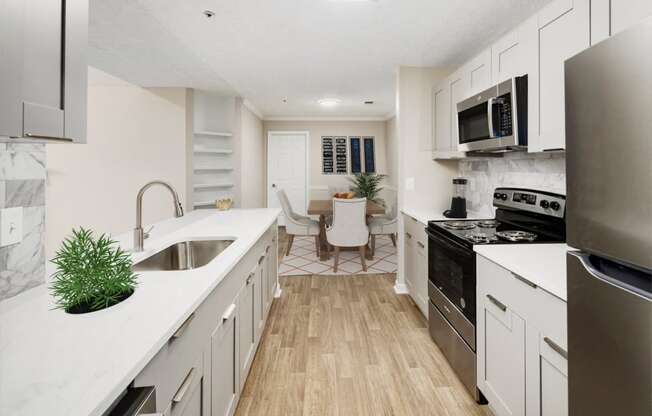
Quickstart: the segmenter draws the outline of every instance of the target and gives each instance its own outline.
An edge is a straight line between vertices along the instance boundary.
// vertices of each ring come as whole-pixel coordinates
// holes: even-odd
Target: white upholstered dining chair
[[[350,199],[341,199],[333,198],[333,214],[332,225],[328,226],[326,230],[326,235],[328,243],[333,246],[335,251],[334,258],[334,272],[337,272],[339,257],[339,252],[341,247],[358,247],[360,255],[363,271],[367,270],[365,261],[366,247],[369,237],[369,230],[366,224],[366,198]]]
[[[395,202],[391,207],[387,215],[378,217],[374,217],[369,223],[371,253],[372,257],[375,253],[375,241],[377,235],[389,235],[395,248],[396,246],[396,236],[398,232],[398,214],[397,205]]]
[[[289,255],[294,239],[295,235],[304,236],[314,236],[315,241],[316,254],[319,258],[320,252],[319,235],[320,231],[319,222],[305,216],[302,216],[294,212],[287,196],[284,190],[279,190],[277,193],[285,218],[285,225],[288,236],[288,243],[285,255]]]

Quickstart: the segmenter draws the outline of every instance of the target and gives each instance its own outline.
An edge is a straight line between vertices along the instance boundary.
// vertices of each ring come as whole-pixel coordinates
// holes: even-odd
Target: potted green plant
[[[384,201],[378,197],[380,191],[384,188],[380,187],[381,182],[385,179],[386,175],[373,173],[360,173],[349,179],[352,182],[351,191],[355,193],[358,198],[367,198],[368,201],[372,201],[384,205]]]
[[[72,229],[72,235],[64,240],[61,247],[51,261],[56,265],[57,269],[53,276],[50,288],[55,299],[56,307],[64,309],[67,313],[77,314],[95,311],[110,307],[128,298],[134,291],[137,284],[137,276],[132,270],[132,261],[130,255],[118,247],[114,241],[104,234],[95,240],[91,231],[81,228],[78,230]]]

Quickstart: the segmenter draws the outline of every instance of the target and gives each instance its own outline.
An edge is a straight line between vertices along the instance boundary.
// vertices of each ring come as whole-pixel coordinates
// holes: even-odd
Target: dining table
[[[320,250],[320,261],[327,261],[330,257],[330,252],[326,237],[326,218],[333,215],[333,199],[328,199],[326,200],[310,200],[307,211],[308,215],[318,215],[319,219],[320,233],[319,232]],[[385,207],[377,202],[367,200],[366,209],[367,222],[373,215],[380,215],[385,214]],[[366,255],[367,259],[373,259],[371,251],[367,246]],[[355,246],[352,250],[358,250]],[[346,250],[348,248],[342,248],[342,250]]]

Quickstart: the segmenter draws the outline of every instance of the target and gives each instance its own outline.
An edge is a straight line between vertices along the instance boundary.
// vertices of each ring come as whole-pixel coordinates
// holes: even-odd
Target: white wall
[[[186,90],[181,88],[161,88],[145,89],[132,85],[93,68],[89,68],[88,111],[88,143],[84,145],[65,145],[49,146],[47,154],[46,229],[46,250],[49,259],[72,228],[82,226],[90,228],[99,233],[106,232],[114,234],[126,232],[135,226],[136,196],[140,187],[150,180],[159,179],[170,182],[178,191],[183,202],[186,191]],[[144,197],[144,221],[148,224],[174,215],[171,197],[163,188],[152,188]]]
[[[400,67],[397,76],[397,127],[399,208],[422,208],[442,213],[449,206],[452,186],[451,182],[457,173],[457,162],[436,162],[432,160],[433,117],[432,110],[432,89],[450,72],[445,69],[404,67]],[[399,270],[396,286],[396,291],[405,291],[404,276],[404,259],[403,246],[404,226],[401,215],[399,223],[399,243],[398,247],[399,263]]]
[[[264,121],[265,138],[269,131],[308,131],[310,135],[309,150],[309,189],[311,198],[321,198],[327,196],[328,186],[343,187],[348,188],[350,182],[348,181],[349,175],[322,175],[321,142],[321,136],[375,136],[375,146],[376,168],[378,173],[387,173],[386,152],[386,131],[385,121]]]
[[[240,126],[239,130],[240,150],[239,154],[241,158],[240,169],[240,188],[241,208],[258,208],[266,206],[265,192],[266,182],[266,139],[263,133],[263,122],[257,115],[243,104],[240,99]]]
[[[397,98],[397,126],[399,146],[398,172],[400,193],[399,198],[402,207],[423,208],[443,211],[448,208],[452,186],[451,181],[457,171],[457,162],[436,162],[432,160],[433,119],[432,108],[432,89],[448,74],[448,70],[429,68],[400,67],[398,73]]]

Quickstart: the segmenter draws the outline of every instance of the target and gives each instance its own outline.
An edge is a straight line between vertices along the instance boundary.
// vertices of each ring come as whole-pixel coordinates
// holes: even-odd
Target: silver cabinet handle
[[[552,349],[566,359],[568,358],[568,355],[566,350],[565,350],[549,338],[548,337],[544,337],[543,339],[550,347]]]
[[[250,273],[246,281],[246,285],[250,285],[252,281],[254,275],[253,271],[252,273]]]
[[[531,287],[535,289],[537,288],[537,285],[522,277],[514,273],[512,273],[513,277]]]
[[[258,265],[260,265],[264,259],[265,257],[264,253],[263,256],[262,254],[258,260]]]
[[[271,247],[271,246],[268,245],[265,250],[265,253],[268,253]]]
[[[505,312],[507,308],[506,305],[501,302],[491,295],[487,293],[486,297],[495,305],[504,312]]]
[[[190,314],[190,315],[178,329],[174,333],[171,338],[172,340],[180,338],[183,334],[194,318],[195,314],[194,312]]]
[[[51,136],[41,135],[26,133],[24,136],[28,138],[40,139],[45,140],[56,142],[62,142],[69,143],[73,142],[73,138],[61,137]]]
[[[411,216],[409,216],[414,222],[418,222],[419,221],[415,218]]]
[[[222,321],[225,322],[229,321],[233,316],[236,310],[236,306],[235,304],[231,304],[227,309],[222,316]]]
[[[173,404],[181,402],[189,389],[194,377],[195,370],[196,369],[192,368],[184,380],[182,384],[178,390],[175,394],[172,399]]]
[[[417,242],[417,245],[422,248],[425,248],[425,245],[421,242]]]
[[[407,232],[405,233],[408,239],[411,239],[412,237],[413,236],[409,233]]]

